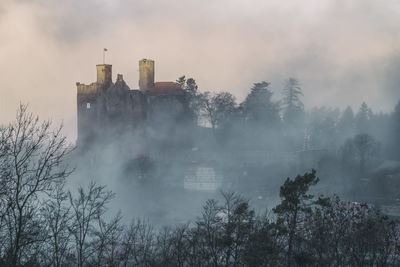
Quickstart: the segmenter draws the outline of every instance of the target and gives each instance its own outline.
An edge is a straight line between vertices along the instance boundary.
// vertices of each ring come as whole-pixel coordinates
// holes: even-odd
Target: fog
[[[206,4],[195,1],[82,1],[74,0],[57,3],[45,0],[29,1],[11,1],[3,0],[0,4],[0,27],[1,93],[0,104],[2,108],[0,119],[6,122],[14,117],[15,109],[19,102],[29,103],[31,111],[39,115],[42,119],[52,119],[55,123],[63,121],[65,133],[73,144],[76,139],[76,81],[89,83],[95,80],[95,64],[102,62],[102,51],[104,47],[108,48],[105,62],[113,64],[114,81],[117,73],[123,73],[126,81],[131,88],[138,88],[138,74],[137,61],[143,57],[155,59],[156,63],[156,81],[175,80],[182,75],[195,78],[200,92],[209,91],[213,92],[224,91],[232,93],[239,103],[244,100],[253,83],[264,80],[270,82],[274,100],[280,100],[286,77],[299,78],[304,95],[303,101],[307,111],[316,106],[323,106],[344,108],[350,104],[356,112],[363,100],[376,111],[391,112],[400,96],[398,86],[399,50],[399,4],[395,1],[378,2],[374,1],[295,1],[283,4],[279,1],[220,1]],[[110,171],[101,176],[105,183],[113,185],[111,176],[119,171]]]
[[[73,142],[76,137],[76,124],[75,81],[90,82],[95,78],[94,64],[102,62],[102,47],[109,48],[106,61],[114,66],[114,74],[122,72],[131,88],[137,88],[137,61],[144,57],[156,60],[156,80],[174,80],[183,74],[196,78],[201,90],[215,91],[219,90],[232,92],[239,100],[243,100],[254,81],[268,80],[276,95],[280,95],[285,77],[293,76],[301,81],[304,92],[308,97],[304,105],[309,108],[320,105],[339,106],[343,108],[350,105],[356,108],[360,103],[359,98],[377,110],[389,111],[399,97],[397,71],[399,64],[399,4],[395,1],[293,1],[283,4],[279,1],[220,1],[206,4],[195,1],[88,1],[69,0],[61,3],[47,0],[27,1],[2,0],[0,4],[0,56],[2,121],[11,119],[19,102],[30,103],[31,109],[42,117],[64,122],[67,134]]]
[[[400,211],[400,75],[400,2],[393,0],[382,1],[366,0],[294,0],[289,2],[253,0],[186,1],[170,0],[0,0],[0,240],[0,265],[75,266],[309,266],[339,266],[396,264],[400,262],[399,225]],[[101,65],[96,75],[96,65],[103,62],[104,54],[106,63],[112,65],[112,80],[108,79],[109,66]],[[151,60],[155,60],[155,80],[151,80]],[[143,59],[140,74],[140,89],[138,60]]]
[[[321,179],[314,193],[318,195],[337,195],[346,200],[371,203],[377,206],[390,207],[398,202],[399,171],[398,134],[399,104],[389,109],[397,111],[383,113],[372,109],[363,101],[356,109],[320,106],[306,111],[303,104],[309,96],[304,94],[300,82],[292,77],[284,81],[284,96],[274,96],[269,82],[254,83],[244,101],[239,101],[229,92],[200,92],[193,79],[182,77],[178,82],[183,92],[154,95],[151,90],[144,94],[146,100],[132,96],[121,80],[100,90],[92,107],[88,109],[85,101],[79,102],[80,118],[80,133],[77,150],[72,162],[78,167],[70,179],[70,186],[88,183],[92,180],[108,186],[116,195],[116,199],[111,205],[111,211],[121,210],[127,220],[137,217],[148,218],[157,225],[172,225],[192,220],[199,214],[203,203],[210,198],[220,198],[220,190],[238,192],[248,199],[253,207],[260,212],[273,208],[279,201],[279,190],[286,178],[316,169]],[[135,99],[131,107],[129,100]]]

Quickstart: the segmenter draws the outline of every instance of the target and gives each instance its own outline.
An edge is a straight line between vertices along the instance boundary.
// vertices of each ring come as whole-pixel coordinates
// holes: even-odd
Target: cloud
[[[187,1],[169,0],[134,1],[128,0],[78,0],[56,1],[49,0],[23,1],[3,0],[0,5],[0,52],[1,72],[0,105],[2,109],[0,120],[5,121],[13,117],[18,101],[29,102],[33,111],[45,118],[51,117],[56,121],[63,119],[70,135],[75,136],[76,96],[75,81],[88,83],[95,80],[95,64],[100,62],[103,47],[110,48],[106,60],[113,64],[113,74],[122,73],[131,87],[137,87],[137,60],[146,57],[156,59],[156,80],[174,80],[182,74],[196,78],[202,90],[221,90],[233,92],[240,100],[244,98],[253,82],[264,80],[271,81],[278,98],[284,81],[289,76],[296,76],[304,87],[306,107],[318,105],[342,106],[351,105],[358,107],[363,100],[376,109],[390,110],[400,97],[400,92],[397,88],[398,50],[400,43],[400,4],[393,0],[384,1],[360,0],[353,1],[297,0],[288,2],[252,0]]]

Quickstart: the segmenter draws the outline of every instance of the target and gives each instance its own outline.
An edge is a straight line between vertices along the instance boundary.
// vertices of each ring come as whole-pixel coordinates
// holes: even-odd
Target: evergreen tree
[[[315,185],[319,182],[319,178],[315,176],[317,172],[313,169],[311,173],[305,173],[303,176],[299,175],[293,180],[287,177],[287,179],[280,189],[280,197],[282,198],[282,202],[273,209],[274,213],[278,216],[277,224],[282,227],[281,231],[286,237],[287,242],[286,261],[286,265],[289,267],[293,265],[293,260],[296,258],[304,264],[306,260],[302,256],[300,260],[297,254],[296,256],[295,250],[300,248],[300,246],[296,246],[296,241],[299,235],[298,229],[305,217],[305,214],[312,212],[311,206],[314,204],[323,204],[326,199],[318,199],[318,201],[313,201],[314,196],[308,192],[311,185]]]
[[[182,89],[191,96],[196,96],[198,93],[198,86],[195,80],[196,79],[191,78],[187,78],[187,80],[185,75],[183,75],[176,80],[176,82],[180,87]]]
[[[355,131],[355,120],[354,113],[351,107],[349,105],[344,111],[338,123],[337,127],[339,134],[340,135],[342,139],[346,139],[354,135]]]
[[[337,141],[337,129],[336,127],[339,120],[340,111],[337,109],[333,109],[325,107],[316,107],[311,110],[307,115],[308,122],[307,123],[306,147],[313,149],[330,149],[336,147]]]
[[[370,127],[369,129],[370,120],[372,116],[372,111],[367,105],[365,102],[363,102],[356,116],[355,121],[357,133],[369,133]]]
[[[305,117],[304,106],[300,98],[303,94],[299,83],[297,79],[293,78],[286,79],[284,90],[283,88],[283,97],[282,101],[283,109],[283,119],[284,123],[286,140],[285,143],[288,148],[295,151],[301,149],[304,144],[304,121]]]
[[[303,94],[299,83],[297,79],[293,78],[289,78],[286,82],[283,91],[283,100],[282,100],[284,107],[283,119],[286,123],[291,124],[297,124],[297,125],[301,124],[301,120],[303,119],[304,113],[304,105],[300,99]]]
[[[391,154],[394,159],[400,160],[400,149],[399,151],[400,143],[400,100],[395,107],[394,111],[391,116],[390,138],[391,144],[389,151],[390,150]]]
[[[246,98],[243,104],[243,108],[245,115],[246,121],[258,123],[262,124],[264,126],[270,126],[276,124],[280,121],[279,110],[279,106],[277,102],[272,101],[272,97],[273,93],[268,89],[270,83],[263,81],[259,83],[255,83],[250,92]]]
[[[202,94],[198,92],[198,86],[194,78],[187,78],[183,75],[176,80],[176,82],[185,93],[191,116],[198,118],[200,114],[201,107],[203,103],[203,96]]]
[[[180,87],[181,89],[185,89],[186,81],[186,76],[184,75],[180,77],[176,80],[176,82]]]

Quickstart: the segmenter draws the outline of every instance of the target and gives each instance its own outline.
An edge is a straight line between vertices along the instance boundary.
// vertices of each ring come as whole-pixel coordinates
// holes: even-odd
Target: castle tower
[[[92,126],[96,121],[97,93],[97,83],[93,83],[89,85],[82,84],[78,82],[76,83],[77,89],[77,120],[78,140],[78,145],[84,144],[89,142],[94,136],[94,130]]]
[[[112,65],[106,64],[100,64],[96,65],[97,75],[97,81],[88,85],[80,83],[76,83],[77,89],[77,111],[78,133],[78,144],[87,144],[95,137],[95,133],[97,129],[98,115],[98,100],[97,98],[99,90],[101,91],[108,88],[112,85]]]
[[[143,59],[139,61],[139,87],[142,92],[146,92],[154,86],[154,61],[149,59]]]
[[[110,85],[112,82],[112,65],[106,64],[98,64],[100,65],[96,65],[97,73],[97,83],[100,85]]]

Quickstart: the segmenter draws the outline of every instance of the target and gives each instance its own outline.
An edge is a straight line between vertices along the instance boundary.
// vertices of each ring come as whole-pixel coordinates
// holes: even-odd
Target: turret
[[[151,89],[154,85],[154,61],[149,59],[143,59],[139,61],[139,87],[142,92],[145,92]]]
[[[104,85],[111,84],[112,82],[112,65],[106,64],[98,64],[100,65],[96,65],[97,71],[97,84]]]

